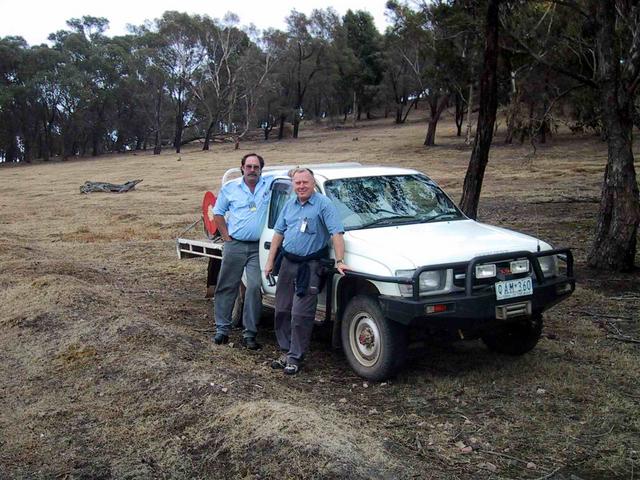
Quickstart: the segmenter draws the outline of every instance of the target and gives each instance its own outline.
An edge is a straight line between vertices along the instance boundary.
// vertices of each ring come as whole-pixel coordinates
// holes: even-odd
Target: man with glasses
[[[255,153],[251,153],[244,156],[241,161],[242,177],[223,185],[213,210],[214,220],[224,241],[223,256],[214,298],[216,331],[213,342],[217,345],[228,343],[232,322],[232,313],[243,272],[246,268],[247,285],[244,300],[243,322],[244,328],[242,344],[248,349],[256,350],[262,347],[256,342],[257,324],[261,311],[261,280],[259,258],[259,240],[267,213],[272,177],[262,177],[261,173],[264,166],[264,159]]]

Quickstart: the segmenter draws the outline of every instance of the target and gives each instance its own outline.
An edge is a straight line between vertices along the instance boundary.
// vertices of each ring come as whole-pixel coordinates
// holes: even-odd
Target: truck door
[[[271,191],[271,195],[267,220],[260,239],[259,256],[263,291],[270,296],[275,296],[275,286],[270,286],[267,281],[264,275],[265,267],[269,253],[271,242],[274,232],[274,228],[276,221],[286,202],[290,197],[292,190],[291,178],[286,177],[276,179],[272,184]]]

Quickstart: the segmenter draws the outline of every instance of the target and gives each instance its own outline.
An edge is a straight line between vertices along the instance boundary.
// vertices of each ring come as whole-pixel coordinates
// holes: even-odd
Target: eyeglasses
[[[258,165],[245,165],[244,167],[245,169],[254,170],[259,170],[262,168]]]

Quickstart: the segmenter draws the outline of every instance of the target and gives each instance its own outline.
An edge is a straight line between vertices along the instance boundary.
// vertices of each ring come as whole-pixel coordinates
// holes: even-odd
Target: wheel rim
[[[381,344],[380,332],[376,323],[368,313],[361,312],[355,315],[350,328],[349,337],[351,350],[358,362],[364,366],[369,367],[374,365],[378,360],[380,356]]]

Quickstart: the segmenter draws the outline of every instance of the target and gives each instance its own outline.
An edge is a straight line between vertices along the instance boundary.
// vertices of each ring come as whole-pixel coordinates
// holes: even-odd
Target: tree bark
[[[176,153],[180,153],[181,149],[182,141],[182,135],[184,127],[184,115],[181,108],[179,106],[179,110],[176,116],[175,121],[175,129],[174,146]]]
[[[161,120],[162,106],[162,98],[163,90],[161,85],[157,89],[157,97],[156,108],[155,115],[156,113],[155,122],[155,140],[153,152],[154,155],[159,155],[162,149],[161,140],[161,130],[162,124]]]
[[[594,241],[587,260],[590,267],[618,271],[628,271],[633,269],[637,245],[638,225],[640,221],[640,203],[632,147],[632,127],[633,97],[623,83],[615,43],[615,25],[616,17],[615,2],[611,0],[598,1],[598,20],[600,24],[598,35],[598,50],[600,94],[602,101],[603,115],[608,135],[608,160],[606,168]]]
[[[469,95],[467,105],[467,126],[466,131],[465,144],[468,145],[471,143],[472,121],[471,117],[473,102],[473,82],[471,82],[469,86]]]
[[[286,115],[282,114],[281,113],[279,120],[280,120],[279,123],[278,140],[282,140],[284,136],[284,128],[286,117]]]
[[[296,111],[294,115],[293,128],[293,132],[292,136],[295,140],[296,139],[298,138],[300,121],[299,111],[297,108]]]
[[[425,146],[435,146],[435,136],[437,124],[442,113],[448,105],[449,96],[439,97],[435,96],[429,99],[429,103],[431,112],[431,116],[428,124],[428,128],[424,143]]]
[[[461,137],[462,126],[464,121],[464,106],[462,97],[460,93],[456,93],[455,98],[455,121],[457,133],[456,132],[457,137]]]
[[[476,219],[480,195],[492,140],[497,108],[497,70],[499,27],[499,8],[500,0],[488,0],[484,57],[484,65],[480,80],[480,104],[476,134],[471,158],[465,178],[460,206],[464,213],[471,218]]]
[[[210,148],[210,141],[214,126],[215,126],[216,121],[212,120],[209,125],[206,132],[205,137],[203,148],[203,151],[208,151]]]

